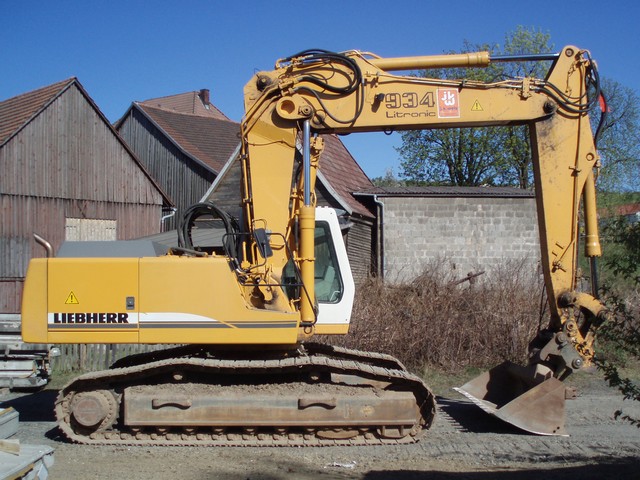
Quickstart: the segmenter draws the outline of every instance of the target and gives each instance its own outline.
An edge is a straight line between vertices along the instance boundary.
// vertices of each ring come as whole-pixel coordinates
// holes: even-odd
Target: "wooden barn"
[[[0,315],[16,316],[20,310],[22,285],[30,258],[45,256],[45,250],[34,242],[33,234],[37,233],[51,243],[55,253],[64,240],[101,240],[130,239],[159,232],[163,208],[172,207],[171,203],[103,115],[77,79],[73,78],[0,102],[0,201],[2,216],[0,226]]]
[[[175,229],[179,224],[185,209],[201,200],[229,158],[234,155],[239,145],[239,124],[231,121],[209,102],[209,90],[202,90],[133,103],[121,119],[116,122],[115,127],[153,177],[167,194],[177,209],[174,216],[165,220],[163,230]]]

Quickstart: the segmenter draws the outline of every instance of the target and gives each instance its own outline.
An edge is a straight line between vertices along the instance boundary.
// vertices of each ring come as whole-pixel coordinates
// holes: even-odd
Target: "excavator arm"
[[[568,45],[560,53],[519,58],[492,57],[486,52],[465,54],[385,59],[355,51],[339,54],[323,51],[307,51],[278,61],[273,71],[257,73],[245,87],[246,116],[242,124],[246,179],[244,195],[248,228],[268,217],[270,227],[293,233],[297,220],[301,225],[313,202],[304,191],[313,192],[317,160],[321,151],[319,134],[511,125],[528,125],[531,144],[541,248],[542,265],[550,312],[549,324],[532,343],[531,364],[525,370],[506,364],[488,377],[460,390],[486,409],[496,409],[550,378],[564,379],[571,372],[589,364],[594,354],[593,344],[597,327],[606,319],[606,310],[594,294],[577,291],[578,249],[584,227],[585,254],[592,259],[601,256],[595,207],[595,181],[600,165],[589,118],[599,96],[599,80],[596,66],[587,51]],[[463,79],[457,80],[397,75],[389,72],[398,70],[488,66],[491,62],[519,60],[553,61],[545,79],[526,78],[509,79],[488,83]],[[289,158],[289,164],[278,160],[278,168],[293,172],[295,155],[300,149],[306,158],[304,180],[297,182],[274,171],[273,158]],[[505,372],[520,377],[524,386],[505,400],[504,388],[486,385],[506,382]],[[309,272],[314,270],[312,257],[303,254],[299,264],[307,291],[313,290]],[[557,433],[563,431],[554,419],[552,427],[528,426],[527,422],[511,421],[524,428],[541,433]],[[303,246],[313,242],[301,230],[299,242]],[[307,321],[311,321],[312,299],[308,299],[307,312]],[[287,259],[283,257],[273,265],[277,271]],[[556,387],[557,395],[564,397],[564,387]],[[272,208],[275,197],[282,208]],[[528,405],[536,403],[529,397]]]

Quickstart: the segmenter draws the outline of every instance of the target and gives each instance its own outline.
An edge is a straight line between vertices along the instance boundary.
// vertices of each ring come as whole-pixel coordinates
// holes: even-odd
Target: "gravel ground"
[[[60,437],[53,416],[53,403],[57,394],[56,390],[45,390],[35,393],[10,393],[0,397],[0,407],[13,406],[20,414],[20,425],[17,437],[22,443],[51,445],[55,450],[51,478],[56,479],[177,479],[185,480],[216,479],[234,480],[319,479],[459,479],[484,480],[506,478],[545,479],[613,479],[640,478],[640,429],[613,418],[615,411],[622,407],[630,414],[640,417],[640,406],[624,401],[619,394],[607,387],[598,375],[581,373],[581,396],[567,403],[567,427],[570,437],[543,437],[524,434],[484,413],[454,392],[438,399],[439,412],[434,426],[422,441],[414,445],[375,447],[259,448],[154,447],[96,447],[70,444]]]

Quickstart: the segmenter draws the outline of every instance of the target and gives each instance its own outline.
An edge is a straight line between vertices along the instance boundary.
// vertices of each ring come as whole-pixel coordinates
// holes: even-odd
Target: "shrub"
[[[526,361],[528,343],[536,334],[540,321],[540,296],[544,284],[530,261],[509,262],[486,278],[482,275],[468,281],[457,282],[444,266],[444,262],[435,262],[427,267],[422,274],[411,282],[389,285],[373,278],[358,287],[350,334],[340,339],[332,339],[332,343],[362,350],[383,352],[395,356],[410,368],[434,367],[452,372],[471,366],[484,368],[494,366],[505,359],[521,363]]]
[[[612,319],[601,327],[598,334],[600,346],[595,361],[610,386],[619,390],[626,400],[640,401],[640,387],[627,375],[620,372],[630,366],[637,370],[640,359],[640,223],[629,223],[623,216],[608,221],[603,230],[603,236],[607,242],[603,263],[605,267],[605,285],[602,290],[603,296],[612,313]],[[622,418],[640,427],[640,419],[632,417],[620,410],[615,413],[616,418]]]

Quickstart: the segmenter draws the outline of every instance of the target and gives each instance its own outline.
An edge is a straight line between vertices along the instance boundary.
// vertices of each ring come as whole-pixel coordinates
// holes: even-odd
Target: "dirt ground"
[[[70,444],[60,437],[53,416],[53,405],[57,392],[51,388],[35,393],[10,393],[0,397],[0,407],[13,406],[20,414],[20,426],[16,437],[24,444],[45,444],[55,448],[54,464],[50,471],[52,479],[165,479],[198,480],[207,479],[240,480],[315,479],[409,480],[426,479],[476,480],[510,478],[537,479],[613,479],[640,478],[640,429],[614,418],[614,412],[622,407],[630,414],[640,417],[640,406],[624,401],[620,395],[607,387],[597,373],[581,373],[579,381],[580,397],[567,402],[567,427],[570,437],[544,437],[525,434],[484,413],[454,392],[438,397],[439,412],[435,424],[422,441],[414,445],[375,447],[264,448],[145,447],[95,447]]]

